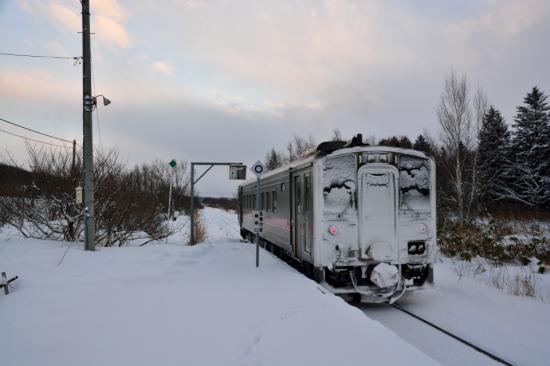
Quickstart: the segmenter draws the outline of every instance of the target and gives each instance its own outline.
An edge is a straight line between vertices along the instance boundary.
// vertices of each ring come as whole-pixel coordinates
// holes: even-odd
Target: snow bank
[[[324,365],[408,364],[429,365],[436,363],[385,328],[265,252],[261,252],[260,269],[254,267],[255,246],[239,242],[233,216],[218,210],[206,209],[202,215],[207,227],[209,242],[192,247],[169,244],[155,244],[142,247],[104,248],[91,253],[74,244],[61,266],[56,265],[69,243],[0,238],[0,270],[21,276],[10,296],[0,295],[0,347],[1,363],[7,365]]]

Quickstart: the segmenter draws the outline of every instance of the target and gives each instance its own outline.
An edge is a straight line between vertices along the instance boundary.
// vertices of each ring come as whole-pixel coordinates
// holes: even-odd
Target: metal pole
[[[82,22],[83,72],[83,148],[84,180],[84,210],[85,215],[84,219],[85,227],[85,250],[95,250],[94,200],[93,163],[93,143],[92,120],[93,100],[91,78],[91,61],[90,38],[90,23],[89,0],[82,0]]]
[[[172,187],[173,173],[171,170],[169,180],[170,178],[169,195],[168,206],[168,210],[167,217],[169,221],[170,219],[171,205]]]
[[[72,157],[71,174],[71,175],[74,180],[75,169],[76,151],[76,140],[73,140],[72,153]]]
[[[191,163],[191,182],[190,203],[190,245],[194,245],[195,238],[194,231],[194,163]]]
[[[257,179],[256,196],[256,209],[259,213],[260,209],[260,178],[258,175]],[[256,267],[259,267],[259,232],[257,232],[256,235]]]

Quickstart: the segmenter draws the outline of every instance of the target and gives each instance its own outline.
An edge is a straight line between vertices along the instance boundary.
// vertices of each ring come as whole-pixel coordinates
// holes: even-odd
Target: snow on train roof
[[[286,170],[304,165],[319,159],[359,152],[389,152],[403,154],[412,155],[424,158],[431,159],[431,157],[423,152],[417,150],[377,145],[372,146],[357,146],[339,149],[329,154],[323,155],[318,154],[316,150],[311,150],[306,157],[286,164],[276,169],[269,171],[260,177],[261,179],[265,179],[277,174]],[[252,184],[256,183],[256,178],[252,178],[245,181],[241,186]]]

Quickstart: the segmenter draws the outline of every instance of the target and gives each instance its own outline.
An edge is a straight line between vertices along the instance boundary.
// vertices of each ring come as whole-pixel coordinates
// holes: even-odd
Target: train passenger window
[[[272,206],[272,210],[274,213],[277,208],[277,198],[276,191],[273,191],[272,194],[272,198],[273,202]]]
[[[269,211],[271,207],[271,197],[270,192],[267,192],[266,195],[266,211]]]

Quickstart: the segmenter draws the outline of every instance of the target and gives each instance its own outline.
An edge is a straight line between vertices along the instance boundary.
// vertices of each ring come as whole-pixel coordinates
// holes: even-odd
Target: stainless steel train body
[[[363,301],[373,302],[396,301],[405,291],[424,287],[433,281],[432,265],[436,243],[435,166],[432,158],[419,151],[377,146],[344,147],[325,155],[317,154],[265,174],[260,181],[261,208],[264,212],[264,227],[259,239],[267,248],[296,262],[317,281],[336,294],[361,295]],[[239,186],[239,218],[242,237],[254,239],[253,212],[255,208],[256,180]]]

